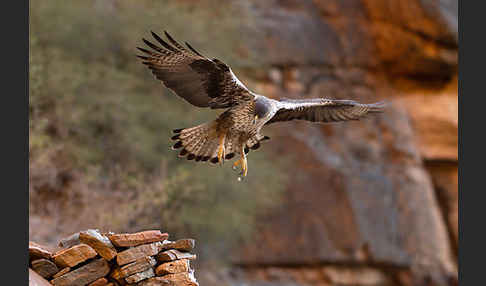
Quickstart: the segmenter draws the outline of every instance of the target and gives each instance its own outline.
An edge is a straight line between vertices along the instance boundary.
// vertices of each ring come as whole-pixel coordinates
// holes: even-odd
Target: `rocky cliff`
[[[257,20],[251,26],[259,33],[253,44],[239,48],[265,62],[268,68],[259,73],[250,71],[245,73],[261,93],[274,98],[325,97],[354,99],[367,102],[384,99],[392,103],[385,114],[358,122],[328,125],[316,125],[300,122],[271,127],[272,147],[262,148],[276,157],[288,156],[293,163],[287,171],[290,178],[284,205],[278,210],[262,218],[258,236],[244,247],[235,261],[248,275],[258,280],[273,281],[278,285],[285,283],[303,283],[299,285],[454,285],[457,281],[456,257],[458,236],[457,225],[457,131],[458,125],[457,94],[457,1],[371,1],[366,0],[328,1],[290,1],[251,1],[245,5],[247,13]]]

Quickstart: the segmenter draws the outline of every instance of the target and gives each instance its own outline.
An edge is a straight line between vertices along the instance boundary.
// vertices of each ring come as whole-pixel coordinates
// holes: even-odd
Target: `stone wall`
[[[116,234],[112,232],[102,233],[95,229],[79,231],[59,241],[58,248],[54,249],[29,241],[29,286],[53,285],[58,286],[113,286],[126,285],[149,286],[198,286],[190,261],[196,259],[196,255],[191,253],[195,245],[195,239],[180,239],[176,241],[168,240],[169,235],[158,230],[148,230],[135,233]]]

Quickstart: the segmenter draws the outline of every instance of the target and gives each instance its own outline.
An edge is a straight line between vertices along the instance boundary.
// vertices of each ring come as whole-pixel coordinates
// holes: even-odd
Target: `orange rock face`
[[[413,129],[417,135],[417,143],[422,156],[425,160],[437,160],[458,161],[458,100],[457,93],[446,92],[438,94],[407,94],[400,98],[411,117]]]
[[[441,286],[458,280],[453,246],[457,240],[457,183],[453,179],[457,172],[458,148],[457,39],[457,5],[452,1],[444,1],[440,5],[418,0],[332,1],[286,1],[282,3],[254,3],[254,9],[263,17],[255,24],[266,36],[254,51],[262,60],[279,67],[268,71],[268,76],[255,79],[261,92],[270,92],[272,97],[309,98],[316,97],[349,98],[367,102],[383,99],[389,102],[387,111],[379,116],[355,122],[321,125],[313,125],[306,122],[292,122],[268,127],[263,133],[272,133],[272,148],[262,148],[276,159],[285,157],[292,163],[286,171],[288,183],[283,206],[261,219],[258,235],[248,242],[234,260],[248,266],[296,265],[295,272],[304,273],[306,266],[333,261],[338,263],[367,265],[377,261],[408,270],[400,273],[400,277],[408,277],[413,285],[427,284],[428,279]],[[353,284],[353,278],[345,279],[346,269],[328,270],[335,283]],[[381,274],[370,269],[364,275],[379,282]],[[270,280],[269,270],[265,268],[262,280]],[[448,163],[447,170],[435,166],[441,162]],[[320,282],[307,280],[309,284],[325,283],[321,275]],[[298,35],[289,35],[288,30],[299,31]],[[279,52],[267,55],[277,47]],[[288,277],[289,284],[296,280]]]

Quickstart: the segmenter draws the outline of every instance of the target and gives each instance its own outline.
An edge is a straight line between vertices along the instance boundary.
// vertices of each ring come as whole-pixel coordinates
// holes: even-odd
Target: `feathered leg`
[[[222,164],[224,163],[225,155],[226,157],[225,150],[225,143],[226,133],[223,133],[219,135],[219,139],[218,154],[217,152],[218,157],[218,161]]]

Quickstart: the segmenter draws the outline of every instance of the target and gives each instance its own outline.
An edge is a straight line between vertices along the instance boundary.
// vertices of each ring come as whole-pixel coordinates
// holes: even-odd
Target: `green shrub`
[[[285,178],[281,177],[278,162],[269,162],[262,151],[249,153],[249,177],[242,182],[237,182],[237,176],[227,163],[223,168],[178,159],[175,152],[170,150],[171,129],[193,126],[212,119],[220,112],[195,108],[165,89],[135,57],[135,46],[141,43],[140,38],[149,36],[148,31],[166,28],[182,39],[188,35],[187,18],[192,18],[191,28],[198,30],[190,34],[199,36],[190,42],[195,46],[205,42],[204,50],[231,55],[236,42],[231,31],[237,24],[226,18],[227,23],[213,31],[208,8],[193,12],[183,5],[159,1],[110,1],[31,1],[29,129],[31,216],[58,216],[56,236],[85,227],[97,227],[115,231],[134,231],[150,228],[158,228],[177,236],[189,235],[198,238],[209,253],[216,248],[223,252],[240,239],[251,234],[253,224],[260,211],[271,207],[279,201],[279,192],[283,187]],[[225,62],[244,65],[252,62],[249,58],[239,63],[232,60],[233,54]],[[217,32],[224,33],[216,40],[204,39],[205,32],[215,37]],[[209,0],[205,5],[219,6],[212,11],[225,8],[215,2]],[[46,201],[66,200],[51,207],[41,207],[50,204]],[[40,225],[46,228],[55,228],[51,220]]]

